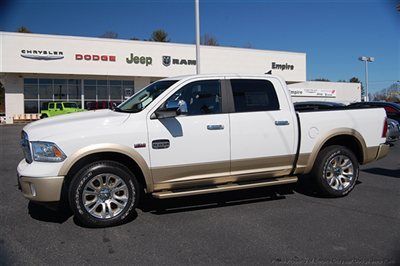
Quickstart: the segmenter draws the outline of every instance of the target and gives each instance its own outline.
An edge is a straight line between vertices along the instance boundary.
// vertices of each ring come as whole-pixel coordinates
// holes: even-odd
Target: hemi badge
[[[137,143],[139,144],[134,144],[134,148],[145,148],[146,146],[146,144],[144,143]]]

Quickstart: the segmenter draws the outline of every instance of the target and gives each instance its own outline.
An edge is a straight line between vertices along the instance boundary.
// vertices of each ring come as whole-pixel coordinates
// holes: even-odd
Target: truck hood
[[[76,134],[82,131],[82,137],[87,132],[95,130],[101,130],[105,128],[118,126],[124,123],[130,114],[128,113],[115,112],[107,109],[103,110],[87,111],[62,115],[43,119],[29,124],[22,129],[28,134],[30,141],[43,141],[47,140],[53,136],[62,135],[72,133]]]

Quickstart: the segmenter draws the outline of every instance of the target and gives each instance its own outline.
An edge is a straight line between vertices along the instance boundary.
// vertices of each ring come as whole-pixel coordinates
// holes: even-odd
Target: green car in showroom
[[[39,118],[44,118],[51,117],[59,115],[72,113],[84,111],[86,110],[79,108],[79,106],[74,102],[48,102],[45,107],[41,112],[41,117]]]

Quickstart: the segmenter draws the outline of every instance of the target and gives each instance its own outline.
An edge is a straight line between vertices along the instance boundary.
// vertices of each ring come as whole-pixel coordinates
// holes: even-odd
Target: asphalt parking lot
[[[21,126],[0,126],[0,260],[0,264],[186,264],[311,264],[400,264],[400,143],[391,148],[390,155],[382,160],[362,167],[358,185],[348,197],[336,199],[320,198],[312,193],[306,179],[296,186],[257,189],[168,200],[146,199],[137,211],[137,217],[125,225],[103,229],[82,228],[67,212],[55,212],[29,202],[23,198],[16,185],[16,167],[22,156],[19,144]]]

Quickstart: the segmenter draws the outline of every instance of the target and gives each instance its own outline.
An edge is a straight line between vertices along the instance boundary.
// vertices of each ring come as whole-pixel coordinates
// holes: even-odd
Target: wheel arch
[[[310,154],[304,173],[309,173],[312,169],[320,151],[326,147],[334,145],[340,145],[345,147],[351,150],[355,155],[360,164],[364,164],[369,161],[374,159],[376,152],[373,151],[376,149],[368,149],[366,145],[365,141],[361,134],[357,131],[353,129],[349,128],[339,128],[329,132],[322,137],[316,143],[311,154]]]
[[[143,187],[146,192],[153,192],[153,184],[149,167],[143,157],[136,151],[128,147],[116,144],[95,144],[79,150],[67,158],[59,172],[59,176],[65,176],[63,184],[63,191],[68,188],[73,176],[83,167],[89,163],[101,160],[109,160],[121,163],[137,175],[138,181]]]

